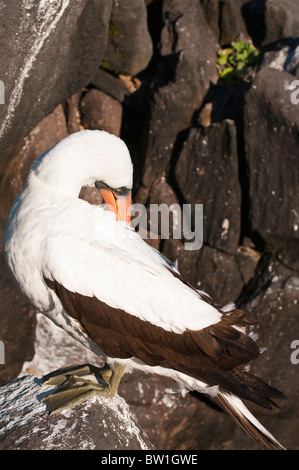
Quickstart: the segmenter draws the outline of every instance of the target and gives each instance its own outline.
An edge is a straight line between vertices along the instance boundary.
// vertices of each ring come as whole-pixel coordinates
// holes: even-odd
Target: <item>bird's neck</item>
[[[37,190],[41,193],[46,193],[50,194],[54,197],[56,195],[60,197],[77,199],[81,190],[82,186],[90,186],[95,184],[91,179],[85,178],[81,175],[77,176],[76,172],[69,171],[71,172],[63,171],[63,167],[59,172],[55,173],[53,172],[49,173],[45,172],[36,173],[32,170],[28,182],[29,190]]]

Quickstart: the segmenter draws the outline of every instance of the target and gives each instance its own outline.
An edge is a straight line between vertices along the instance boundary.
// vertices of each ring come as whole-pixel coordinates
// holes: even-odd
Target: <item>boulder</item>
[[[97,72],[91,83],[94,86],[103,92],[109,95],[113,98],[117,100],[122,104],[125,100],[136,88],[134,90],[134,82],[130,81],[130,86],[128,86],[128,82],[125,78],[129,78],[131,77],[121,75],[117,76],[107,72],[101,68]]]
[[[151,37],[148,31],[146,6],[144,0],[114,0],[112,10],[109,26],[107,48],[102,66],[106,70],[116,75],[122,74],[127,75],[135,75],[146,68],[152,56],[153,51]]]
[[[1,49],[0,77],[5,87],[5,105],[0,105],[0,141],[2,150],[17,141],[35,127],[43,118],[51,113],[58,105],[88,84],[96,73],[105,53],[112,0],[95,0],[88,2],[83,0],[47,2],[40,0],[20,3],[14,0],[3,4],[0,11],[0,19],[3,26]]]
[[[220,29],[221,33],[220,40],[220,44],[224,47],[235,41],[251,41],[247,31],[246,23],[244,19],[243,14],[244,6],[249,2],[246,0],[227,0],[222,3],[220,19]]]
[[[180,393],[171,393],[172,380],[140,372],[134,372],[124,376],[119,389],[119,394],[124,397],[130,408],[136,417],[139,424],[146,432],[150,440],[157,449],[177,451],[216,450],[239,449],[235,443],[236,436],[242,436],[243,432],[234,424],[232,420],[201,395],[188,393],[184,398]],[[247,445],[251,445],[249,437],[247,439]],[[246,448],[246,435],[245,437],[245,448]]]
[[[276,252],[263,255],[260,260],[255,275],[238,300],[238,307],[247,311],[249,318],[258,322],[253,328],[259,336],[258,341],[259,345],[268,349],[259,358],[250,365],[250,371],[262,377],[269,383],[283,392],[288,398],[279,403],[281,409],[274,410],[273,415],[265,414],[263,410],[257,410],[257,416],[262,417],[264,425],[271,427],[273,434],[278,436],[287,449],[298,449],[298,442],[297,437],[299,429],[299,408],[297,394],[299,384],[298,377],[298,351],[299,339],[297,334],[299,293],[299,268],[298,263],[299,243],[289,245],[286,241]]]
[[[194,113],[200,106],[210,86],[211,81],[217,80],[216,62],[218,45],[205,20],[200,3],[194,0],[183,1],[179,0],[171,1],[166,0],[163,4],[163,18],[164,24],[161,35],[161,48],[156,73],[152,87],[152,92],[140,146],[139,152],[143,157],[142,187],[146,189],[142,194],[143,201],[136,195],[138,202],[143,203],[154,180],[162,176],[167,170],[180,134],[189,126]]]
[[[139,424],[146,432],[150,440],[157,449],[190,451],[201,450],[261,450],[260,446],[252,441],[231,418],[214,405],[209,399],[197,393],[189,393],[184,397],[180,394],[171,393],[172,381],[152,375],[138,372],[124,376],[119,389],[119,394],[124,397],[130,408],[135,415]],[[267,425],[270,432],[289,449],[299,449],[296,441],[296,435],[288,437],[288,428],[284,430],[280,419],[283,414],[281,410],[265,410],[246,403],[247,407],[257,416],[261,423]],[[270,356],[274,361],[276,357],[272,350]],[[273,379],[273,384],[278,383]],[[294,415],[289,419],[294,419]]]
[[[208,127],[192,128],[183,146],[174,170],[176,183],[183,200],[194,208],[194,204],[203,204],[203,242],[220,250],[231,253],[236,252],[240,236],[240,224],[241,194],[239,182],[239,178],[236,131],[233,121],[226,120],[221,123],[214,123]]]
[[[65,107],[68,133],[71,134],[78,131],[82,129],[82,127],[80,111],[79,107],[82,95],[82,91],[79,91],[66,100]]]
[[[12,380],[17,377],[21,370],[25,361],[31,360],[35,354],[34,344],[36,321],[36,311],[32,306],[18,290],[10,277],[4,257],[4,236],[6,224],[6,219],[0,216],[0,315],[0,340],[4,346],[4,351],[0,351],[4,353],[4,358],[0,356],[0,385]]]
[[[113,399],[95,397],[74,408],[55,415],[49,415],[45,404],[40,400],[50,392],[42,387],[42,380],[30,375],[15,380],[0,388],[0,413],[1,417],[0,450],[141,450],[154,449],[145,433],[137,424],[124,399],[118,396]]]
[[[295,77],[285,72],[264,66],[257,75],[252,87],[246,96],[244,115],[244,130],[245,152],[248,169],[250,205],[250,218],[251,230],[264,239],[271,237],[299,239],[299,216],[298,212],[299,202],[298,188],[299,180],[298,172],[294,170],[299,166],[298,145],[299,107],[291,101],[293,90],[292,83]]]
[[[266,0],[265,11],[265,35],[264,44],[266,44],[277,41],[283,38],[291,37],[295,38],[298,37],[299,19],[299,7],[298,3],[291,0]]]
[[[117,136],[120,135],[122,120],[122,105],[116,100],[110,96],[95,88],[91,88],[82,99],[80,104],[80,108],[82,119],[82,125],[87,129],[97,129],[106,131]]]
[[[262,62],[260,68],[268,67],[277,70],[281,71],[285,71],[294,76],[299,77],[299,38],[288,38],[277,42],[270,48],[264,54]]]

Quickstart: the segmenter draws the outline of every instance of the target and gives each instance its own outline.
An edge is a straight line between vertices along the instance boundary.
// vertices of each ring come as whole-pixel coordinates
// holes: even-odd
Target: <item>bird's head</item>
[[[101,193],[109,208],[115,212],[117,219],[129,222],[128,209],[131,203],[131,194],[133,175],[133,169],[129,151],[123,140],[104,131],[94,130],[83,130],[68,136],[38,158],[32,167],[31,174],[35,175],[42,182],[56,191],[72,197],[78,197],[80,191],[83,186],[96,187]]]

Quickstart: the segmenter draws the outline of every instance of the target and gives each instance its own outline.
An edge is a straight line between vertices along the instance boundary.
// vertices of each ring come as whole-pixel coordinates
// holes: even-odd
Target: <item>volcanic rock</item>
[[[1,418],[0,445],[0,450],[141,450],[154,449],[144,431],[137,424],[124,399],[118,396],[113,399],[95,397],[74,408],[55,415],[49,415],[45,404],[40,400],[50,392],[42,388],[42,380],[30,375],[15,380],[0,388],[0,414]]]
[[[293,90],[292,84],[295,77],[285,72],[265,67],[260,70],[250,90],[246,96],[244,115],[244,127],[245,153],[247,161],[249,181],[251,230],[266,240],[268,237],[299,238],[299,196],[298,192],[299,174],[295,170],[299,165],[299,158],[297,150],[299,143],[299,107],[291,101]]]
[[[288,397],[278,404],[281,408],[274,409],[271,414],[264,413],[263,409],[256,410],[257,415],[284,444],[287,449],[298,449],[298,443],[297,437],[299,426],[299,409],[297,395],[298,371],[298,360],[294,359],[294,342],[298,341],[297,348],[299,343],[297,334],[299,294],[299,278],[298,261],[299,246],[297,242],[290,250],[287,241],[280,252],[264,254],[261,258],[254,276],[238,300],[238,307],[246,311],[250,319],[257,320],[257,324],[253,326],[255,332],[259,335],[258,341],[259,347],[265,347],[266,351],[259,358],[250,365],[250,371],[262,377],[266,381],[283,392]]]
[[[147,13],[144,0],[121,0],[123,1],[114,0],[112,10],[109,26],[107,48],[102,66],[106,70],[110,71],[116,75],[122,74],[127,75],[135,75],[146,68],[152,56],[152,41],[147,26]]]
[[[47,2],[40,0],[33,0],[29,2],[5,2],[1,5],[0,18],[2,29],[0,76],[5,86],[5,105],[0,105],[0,141],[2,150],[17,141],[24,135],[31,131],[43,118],[51,113],[58,105],[88,84],[96,73],[105,53],[112,0],[96,0],[89,2],[82,0],[61,0],[53,2]]]
[[[161,35],[161,48],[157,71],[152,88],[152,94],[142,139],[140,153],[144,155],[142,185],[148,192],[154,180],[162,176],[167,171],[179,134],[189,126],[194,112],[201,104],[210,86],[210,82],[217,79],[216,61],[218,45],[205,21],[200,2],[193,0],[183,1],[179,0],[171,1],[166,0],[163,4],[163,17],[164,25]],[[137,201],[143,203],[143,199]]]
[[[205,128],[192,128],[183,146],[175,168],[175,179],[184,202],[192,205],[203,204],[203,241],[213,247],[226,252],[235,253],[238,245],[240,233],[240,212],[241,196],[239,182],[236,131],[235,126],[232,121],[227,120],[222,123],[215,123]]]
[[[220,42],[222,46],[228,46],[231,42],[238,41],[249,41],[250,39],[247,31],[246,24],[244,20],[242,12],[243,8],[248,2],[247,0],[227,0],[222,4],[221,13],[221,22],[220,27],[221,33]]]
[[[91,88],[82,99],[80,107],[82,118],[82,124],[87,129],[93,129],[104,130],[119,137],[120,133],[122,120],[122,107],[119,102],[96,88]]]
[[[284,38],[291,37],[295,38],[298,37],[299,19],[299,7],[298,3],[291,0],[266,0],[265,17],[265,36],[264,45]]]

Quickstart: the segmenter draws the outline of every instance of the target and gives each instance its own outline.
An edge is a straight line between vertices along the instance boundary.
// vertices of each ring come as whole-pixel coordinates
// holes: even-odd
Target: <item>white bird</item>
[[[33,164],[24,188],[15,201],[8,221],[5,239],[5,253],[10,272],[23,292],[38,310],[100,357],[109,367],[111,378],[106,368],[97,373],[92,366],[60,372],[53,382],[60,384],[66,379],[60,390],[46,402],[52,411],[63,409],[96,393],[113,396],[116,392],[123,371],[136,369],[172,378],[182,392],[195,391],[208,395],[224,410],[256,441],[268,448],[279,449],[283,448],[247,409],[241,399],[246,399],[270,409],[275,398],[284,398],[283,394],[253,375],[238,368],[244,364],[258,357],[260,352],[256,342],[245,333],[245,313],[237,309],[232,303],[222,308],[211,300],[209,296],[192,288],[160,253],[151,247],[129,226],[126,208],[130,203],[133,170],[129,151],[122,140],[103,131],[84,130],[69,136],[39,157]],[[77,197],[82,186],[96,186],[113,210],[108,210],[106,205],[95,206]]]

